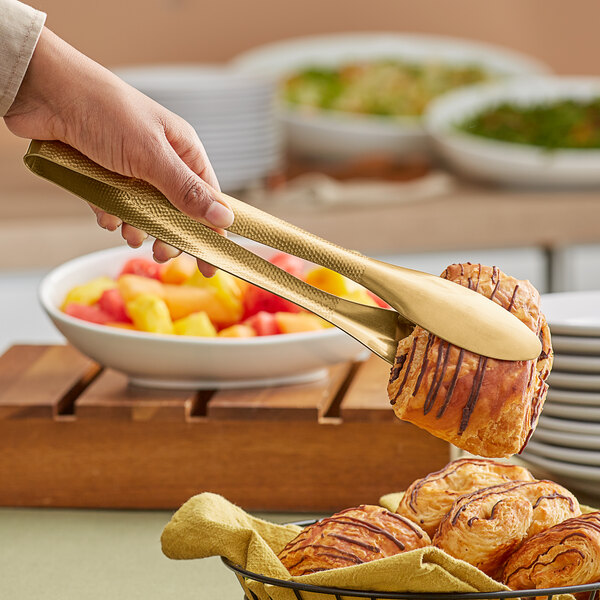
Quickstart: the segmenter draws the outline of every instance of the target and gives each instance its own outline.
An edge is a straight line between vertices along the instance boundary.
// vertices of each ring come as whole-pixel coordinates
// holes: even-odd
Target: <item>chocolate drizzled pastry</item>
[[[492,457],[506,457],[521,451],[534,431],[545,400],[547,389],[546,379],[551,369],[553,357],[549,329],[539,307],[540,298],[536,289],[527,281],[521,281],[506,275],[495,267],[467,263],[451,265],[442,273],[442,277],[474,290],[491,299],[511,312],[539,336],[542,343],[542,352],[536,360],[524,361],[502,361],[481,356],[449,344],[418,326],[410,335],[399,341],[395,364],[391,370],[388,393],[396,415],[459,447],[479,456]]]
[[[497,462],[489,459],[469,458],[464,458],[451,462],[442,469],[414,482],[409,486],[400,502],[396,512],[410,519],[421,526],[430,536],[434,534],[442,520],[451,508],[454,501],[463,495],[491,486],[513,481],[534,481],[533,475],[525,468],[515,465]]]
[[[462,496],[456,501],[441,523],[432,541],[434,545],[455,557],[464,560],[477,567],[492,577],[499,578],[504,564],[510,555],[527,539],[567,519],[581,515],[578,501],[567,489],[551,481],[510,482],[490,487]]]
[[[351,566],[390,556],[431,544],[430,538],[419,526],[401,516],[374,505],[361,505],[361,506],[344,510],[307,527],[295,538],[287,544],[278,556],[291,575],[301,575],[336,568]]]
[[[532,589],[558,587],[592,583],[600,580],[600,511],[566,520],[530,538],[510,557],[504,569],[503,582],[512,589]]]

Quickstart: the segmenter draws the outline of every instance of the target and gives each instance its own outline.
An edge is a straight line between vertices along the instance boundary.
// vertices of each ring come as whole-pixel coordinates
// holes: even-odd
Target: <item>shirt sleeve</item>
[[[36,10],[16,0],[0,0],[0,117],[7,113],[14,100],[23,79],[44,24],[46,17],[45,13]]]

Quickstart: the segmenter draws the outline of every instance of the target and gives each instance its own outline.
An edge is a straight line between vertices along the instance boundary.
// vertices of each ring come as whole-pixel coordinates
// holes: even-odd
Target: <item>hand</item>
[[[36,139],[63,141],[109,170],[147,181],[156,187],[181,211],[222,233],[233,221],[233,213],[215,190],[219,190],[218,181],[199,138],[191,125],[127,84],[109,71],[77,51],[50,31],[44,28],[15,101],[5,117],[6,126],[17,136]],[[139,247],[147,234],[92,206],[101,227],[111,230],[121,227],[122,235],[130,246]],[[180,251],[157,240],[153,247],[155,260],[163,262],[178,255]],[[199,261],[199,268],[207,276],[214,274],[214,267]]]

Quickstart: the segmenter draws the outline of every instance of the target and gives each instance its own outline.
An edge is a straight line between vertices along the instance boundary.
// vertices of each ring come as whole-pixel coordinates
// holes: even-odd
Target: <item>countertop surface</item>
[[[14,600],[167,600],[219,600],[242,599],[243,592],[234,575],[217,558],[189,561],[171,561],[161,553],[160,535],[172,512],[164,511],[119,511],[44,509],[20,509],[2,508],[0,515],[0,598]],[[261,518],[281,522],[310,517],[289,514],[259,514]]]

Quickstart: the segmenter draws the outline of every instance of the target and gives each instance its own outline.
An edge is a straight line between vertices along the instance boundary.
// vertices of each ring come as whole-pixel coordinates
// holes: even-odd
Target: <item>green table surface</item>
[[[156,600],[160,599],[195,600],[243,599],[243,592],[234,575],[216,558],[188,561],[169,561],[160,550],[160,534],[173,513],[166,511],[134,511],[0,508],[0,600]],[[259,513],[259,517],[276,522],[285,522],[316,517],[320,515],[276,514]]]

